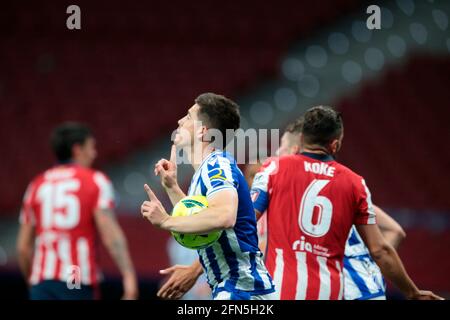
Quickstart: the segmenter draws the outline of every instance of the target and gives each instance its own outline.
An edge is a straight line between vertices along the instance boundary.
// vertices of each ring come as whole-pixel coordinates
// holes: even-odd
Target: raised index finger
[[[153,192],[147,184],[146,185],[145,183],[144,188],[148,196],[151,201],[159,201],[155,194]]]

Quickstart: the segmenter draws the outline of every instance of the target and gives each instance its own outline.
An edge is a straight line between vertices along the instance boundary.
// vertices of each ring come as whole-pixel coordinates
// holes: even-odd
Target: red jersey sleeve
[[[94,181],[97,186],[99,190],[97,199],[95,209],[114,209],[115,205],[113,185],[107,176],[100,172],[96,172],[94,175]]]
[[[371,198],[371,194],[365,182],[365,180],[359,177],[356,182],[355,187],[355,203],[356,207],[355,210],[356,212],[354,220],[354,225],[361,224],[376,224],[376,215],[373,206]]]

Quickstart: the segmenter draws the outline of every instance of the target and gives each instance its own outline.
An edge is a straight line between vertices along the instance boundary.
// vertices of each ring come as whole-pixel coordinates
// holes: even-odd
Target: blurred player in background
[[[136,299],[138,295],[137,281],[134,269],[127,247],[126,239],[114,215],[114,195],[112,183],[103,173],[90,168],[97,154],[94,137],[86,126],[75,123],[65,123],[53,131],[50,144],[59,163],[37,176],[29,185],[24,197],[22,210],[20,216],[20,227],[17,241],[18,259],[21,270],[30,287],[30,299],[92,299],[96,297],[98,284],[101,276],[98,264],[97,238],[98,234],[121,272],[123,279],[123,299]]]
[[[171,276],[158,293],[159,297],[177,299],[190,289],[204,269],[215,300],[257,300],[270,299],[274,290],[271,278],[262,260],[262,254],[258,247],[255,216],[247,183],[233,158],[223,150],[227,143],[226,129],[235,130],[239,128],[240,122],[239,108],[236,103],[222,96],[207,92],[197,97],[194,104],[188,111],[186,116],[179,120],[179,127],[173,144],[185,151],[195,171],[189,190],[187,195],[202,195],[208,198],[208,208],[192,216],[180,217],[172,217],[168,215],[156,197],[147,185],[145,187],[151,202],[145,201],[141,208],[142,214],[153,224],[163,229],[183,233],[206,233],[217,230],[223,230],[219,239],[207,248],[198,250],[200,260],[190,266],[175,266],[166,270]],[[161,177],[162,184],[174,205],[186,196],[178,185],[176,171],[176,149],[173,145],[170,161],[162,159],[155,165],[155,173]],[[213,144],[211,139],[217,137],[213,130],[218,131],[222,137],[221,141],[215,140]]]
[[[340,299],[344,298],[343,263],[345,247],[352,225],[355,224],[371,255],[386,276],[410,299],[440,299],[431,292],[419,290],[408,276],[394,248],[382,236],[376,224],[376,214],[371,201],[371,196],[364,179],[334,160],[333,156],[339,151],[343,137],[343,123],[341,115],[330,107],[313,107],[305,113],[300,136],[302,153],[269,160],[255,177],[252,190],[255,209],[258,215],[267,211],[268,227],[268,251],[265,263],[273,277],[280,299],[312,300],[321,299]],[[284,149],[298,151],[300,147],[290,145]],[[280,153],[286,152],[281,148]]]
[[[346,244],[344,260],[344,300],[350,300],[385,299],[386,286],[380,269],[370,255],[368,248],[365,246],[354,225],[352,227]],[[377,206],[373,205],[377,218],[377,224],[386,240],[395,248],[397,248],[406,235],[401,226],[384,211]],[[281,140],[280,148],[277,152],[278,156],[292,155],[297,154],[301,151],[301,132],[303,124],[303,116],[287,126]],[[266,220],[267,216],[263,214],[258,221],[259,230],[260,234],[268,229]],[[257,173],[253,170],[248,172],[250,180],[251,174],[255,175]],[[261,237],[265,238],[266,234]],[[266,244],[263,241],[262,245]]]

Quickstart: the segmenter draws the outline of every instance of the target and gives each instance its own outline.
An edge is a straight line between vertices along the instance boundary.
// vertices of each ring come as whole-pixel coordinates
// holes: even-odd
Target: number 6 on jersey
[[[306,234],[313,237],[320,237],[325,235],[329,231],[331,223],[333,206],[330,200],[324,196],[317,195],[330,181],[331,180],[320,180],[314,179],[306,189],[301,201],[299,216],[299,225],[301,230]],[[314,210],[317,206],[318,210],[317,224],[313,224]]]

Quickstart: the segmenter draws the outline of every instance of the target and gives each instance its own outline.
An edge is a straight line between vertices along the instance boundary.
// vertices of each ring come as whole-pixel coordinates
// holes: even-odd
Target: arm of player
[[[252,186],[251,192],[250,192],[256,218],[257,222],[262,217],[264,213],[267,209],[269,204],[269,198],[267,194],[267,193],[262,190]]]
[[[34,242],[35,240],[35,229],[33,223],[21,223],[19,229],[16,246],[19,266],[22,273],[27,283],[30,276],[32,262]]]
[[[269,182],[270,176],[276,172],[277,165],[275,159],[268,159],[263,165],[259,172],[255,174],[251,188],[250,194],[252,200],[257,221],[259,220],[267,209],[269,205],[270,199],[268,191],[269,187]]]
[[[392,245],[394,248],[398,248],[400,244],[405,238],[406,234],[402,227],[391,217],[387,213],[377,206],[373,205],[376,214],[378,227],[380,228],[381,232],[388,243]]]
[[[146,218],[154,225],[164,230],[189,234],[202,234],[234,227],[237,217],[238,197],[235,189],[227,188],[213,194],[208,200],[208,207],[195,215],[182,217],[173,217],[168,215],[160,202],[147,184],[144,187],[149,197],[150,201],[145,201],[141,207],[141,213]]]
[[[172,145],[170,157],[170,160],[162,159],[156,163],[154,171],[155,175],[160,177],[162,185],[169,197],[173,205],[177,203],[186,196],[179,186],[177,180],[177,175],[176,152],[176,146]]]
[[[407,273],[395,249],[385,240],[376,224],[372,224],[368,225],[356,225],[357,229],[369,250],[372,257],[380,268],[382,272],[382,274],[396,285],[408,299],[429,300],[438,300],[442,298],[429,291],[423,291],[418,289]]]
[[[138,296],[138,288],[136,276],[132,261],[130,257],[125,236],[112,211],[107,209],[98,209],[95,214],[95,221],[102,241],[122,274],[124,293],[122,298],[127,300],[130,299],[136,299]]]
[[[203,269],[199,260],[197,260],[190,266],[180,265],[176,265],[160,271],[161,274],[166,275],[170,275],[169,279],[168,279],[160,289],[157,294],[157,296],[163,299],[179,299],[194,286],[199,276],[203,273]]]

